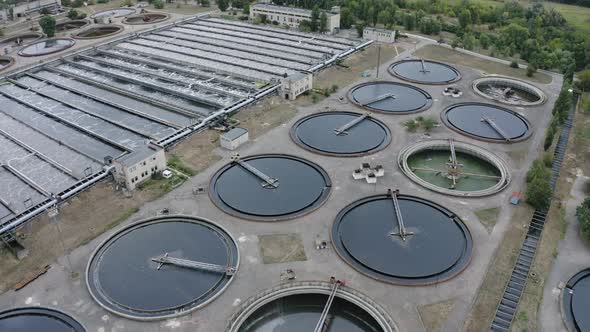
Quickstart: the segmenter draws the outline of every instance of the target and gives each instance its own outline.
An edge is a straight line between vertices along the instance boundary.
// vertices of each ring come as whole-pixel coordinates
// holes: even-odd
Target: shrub
[[[331,86],[331,90],[329,90],[333,93],[337,92],[339,88],[340,87],[336,84],[334,84]]]
[[[552,193],[548,177],[546,178],[535,177],[527,187],[526,194],[527,202],[535,208],[540,210],[547,209],[550,203]]]
[[[550,170],[546,168],[544,162],[538,159],[534,161],[526,175],[526,182],[530,184],[536,178],[543,178],[548,179],[550,176]]]
[[[50,15],[50,12],[48,8],[43,8],[40,10],[40,14],[43,15]]]
[[[72,9],[68,12],[67,17],[72,20],[73,20],[77,19],[79,14],[78,13],[75,9]]]
[[[519,66],[517,62],[516,61],[512,61],[510,64],[510,67],[513,68],[519,68]]]
[[[552,167],[553,160],[554,158],[552,153],[546,152],[543,157],[543,162],[545,166],[545,167],[550,168]]]
[[[153,3],[155,9],[163,9],[164,7],[164,2],[161,0],[154,0]]]
[[[421,123],[422,128],[427,132],[428,132],[434,128],[438,123],[437,121],[430,117],[426,118],[425,117]]]
[[[403,123],[407,130],[411,132],[415,132],[418,127],[418,122],[417,122],[414,120],[409,120]]]
[[[582,233],[585,238],[590,239],[590,197],[587,197],[580,206],[577,207],[576,212],[576,216],[580,224],[580,228]]]
[[[532,77],[537,70],[537,68],[533,65],[529,64],[527,67],[526,72],[526,76],[528,77]]]

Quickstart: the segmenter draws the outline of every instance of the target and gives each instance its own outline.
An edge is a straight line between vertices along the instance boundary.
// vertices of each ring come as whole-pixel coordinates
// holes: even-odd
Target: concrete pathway
[[[564,239],[560,241],[558,248],[558,255],[553,264],[552,270],[545,284],[543,299],[539,314],[539,324],[541,331],[554,332],[567,330],[562,320],[560,308],[561,304],[559,301],[561,291],[558,287],[561,282],[565,283],[576,273],[581,270],[590,266],[590,245],[582,240],[579,234],[579,225],[575,216],[576,207],[581,203],[586,196],[583,190],[585,185],[590,178],[584,176],[580,176],[576,178],[571,191],[571,197],[566,204],[566,213],[567,231]]]

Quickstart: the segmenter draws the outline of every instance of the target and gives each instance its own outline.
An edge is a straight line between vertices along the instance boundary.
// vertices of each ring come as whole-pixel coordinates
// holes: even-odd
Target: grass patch
[[[173,176],[167,179],[162,177],[158,178],[151,178],[139,184],[137,187],[138,190],[145,190],[152,189],[158,191],[158,196],[164,195],[180,185],[185,182],[187,178],[183,176],[174,173]]]
[[[537,73],[532,77],[526,77],[526,69],[516,68],[512,68],[508,65],[470,55],[459,52],[445,47],[434,45],[427,45],[414,52],[414,56],[445,62],[459,64],[477,69],[489,74],[495,74],[509,76],[528,81],[546,84],[551,83],[552,79],[549,75],[542,73]]]
[[[421,319],[427,332],[437,332],[442,331],[444,324],[446,321],[455,304],[455,300],[453,299],[448,300],[421,306],[418,306],[418,311]]]
[[[260,235],[258,236],[261,255],[263,259],[264,264],[280,263],[296,261],[306,261],[307,259],[302,240],[301,235],[297,233],[290,234],[280,234]]]
[[[104,226],[97,232],[83,240],[79,245],[80,246],[86,245],[98,236],[111,229],[115,227],[127,219],[131,216],[139,211],[139,207],[134,207],[128,209],[122,214],[113,221],[109,223]]]
[[[180,156],[176,154],[173,154],[168,157],[167,165],[172,168],[180,172],[189,176],[194,176],[196,173],[193,169],[185,165]]]
[[[500,213],[501,209],[500,207],[495,207],[493,208],[482,209],[475,211],[475,215],[476,215],[480,222],[486,229],[490,235],[496,223]]]

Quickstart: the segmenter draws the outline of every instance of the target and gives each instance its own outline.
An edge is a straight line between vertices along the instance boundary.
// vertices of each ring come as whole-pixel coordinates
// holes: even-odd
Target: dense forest
[[[477,47],[485,49],[493,56],[508,56],[519,57],[535,68],[559,70],[569,76],[574,72],[590,67],[590,38],[572,28],[558,11],[544,7],[542,3],[536,3],[526,7],[516,1],[509,2],[496,6],[487,5],[481,2],[467,0],[456,3],[440,0],[274,0],[275,4],[309,8],[317,6],[325,10],[337,5],[341,7],[341,28],[370,26],[381,26],[392,29],[401,26],[406,30],[437,36],[444,32],[453,34],[452,45],[472,50]],[[574,0],[563,0],[568,3]]]

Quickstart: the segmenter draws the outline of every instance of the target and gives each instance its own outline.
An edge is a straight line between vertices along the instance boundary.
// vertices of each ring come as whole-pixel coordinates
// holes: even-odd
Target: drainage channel
[[[517,310],[518,305],[526,284],[535,256],[538,245],[540,241],[547,215],[550,205],[545,210],[535,210],[522,246],[508,283],[505,287],[503,295],[500,302],[497,307],[495,315],[489,331],[498,332],[510,331],[510,327]],[[564,124],[555,149],[550,184],[552,191],[554,190],[560,173],[562,163],[564,159],[570,133],[573,123],[578,96],[574,95],[573,105]]]

